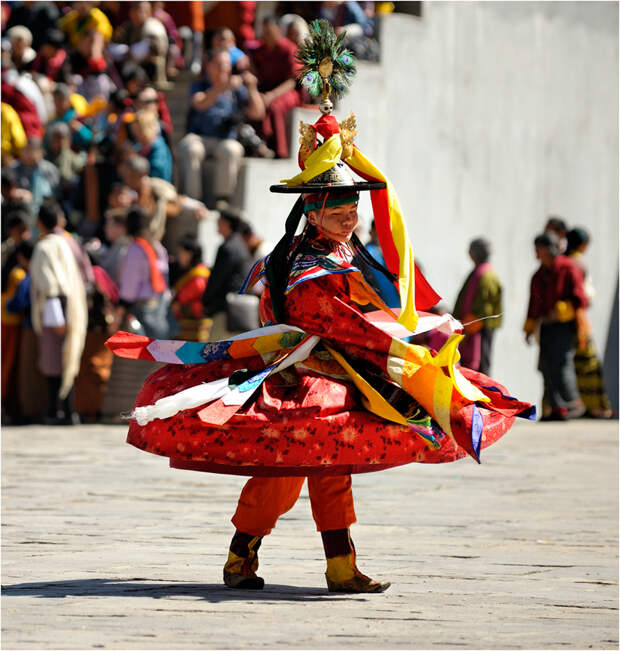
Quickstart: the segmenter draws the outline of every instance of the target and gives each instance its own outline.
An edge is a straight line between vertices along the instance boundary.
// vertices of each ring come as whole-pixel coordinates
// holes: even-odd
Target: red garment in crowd
[[[287,80],[296,77],[299,65],[295,58],[298,46],[288,39],[282,37],[273,49],[268,48],[264,42],[252,53],[251,57],[258,79],[258,88],[261,93],[269,92]],[[287,158],[289,154],[289,148],[286,117],[291,109],[301,104],[301,95],[296,87],[276,98],[267,108],[265,117],[262,122],[262,131],[264,136],[273,147],[280,158]]]
[[[528,319],[541,319],[550,317],[554,311],[554,307],[558,301],[570,301],[575,309],[588,307],[588,303],[583,284],[583,276],[574,261],[570,258],[559,254],[554,259],[552,268],[547,268],[541,265],[531,279],[530,294],[530,299],[527,316]]]
[[[162,122],[165,132],[172,135],[173,129],[173,125],[170,113],[166,99],[165,95],[162,91],[158,91],[157,95],[158,101],[158,112],[161,123]]]
[[[251,59],[256,71],[258,79],[258,89],[262,94],[273,89],[288,79],[296,77],[300,65],[296,60],[297,45],[283,36],[272,50],[263,41],[251,54]]]
[[[31,71],[34,73],[38,73],[47,76],[50,80],[57,81],[57,79],[67,58],[67,52],[60,47],[53,56],[49,58],[45,58],[40,51],[35,58],[31,66]]]
[[[12,106],[18,114],[28,138],[42,138],[44,134],[44,130],[34,103],[29,99],[14,86],[3,80],[1,84],[1,89],[2,101]]]
[[[203,2],[197,1],[188,1],[182,2],[174,1],[172,2],[165,2],[164,7],[165,11],[168,12],[178,27],[189,26],[193,31],[204,32],[205,28],[205,23]],[[238,4],[236,3],[223,3],[219,2],[215,5],[226,4]]]
[[[208,268],[204,264],[200,263],[191,269],[178,280],[174,287],[175,292],[173,305],[178,304],[179,308],[179,312],[178,316],[201,318],[203,315],[203,307],[202,298],[205,291],[210,273]]]
[[[242,46],[247,40],[253,40],[255,36],[253,27],[256,8],[256,1],[242,1],[238,2],[222,1],[214,3],[209,3],[204,19],[204,29],[207,31],[212,31],[220,27],[226,26],[232,30],[235,35],[238,45]]]

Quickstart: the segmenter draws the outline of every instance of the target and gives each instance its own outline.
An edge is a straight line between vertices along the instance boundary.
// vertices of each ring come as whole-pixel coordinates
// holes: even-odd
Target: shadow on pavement
[[[158,599],[176,596],[188,596],[197,597],[212,603],[235,601],[286,601],[313,602],[340,599],[364,599],[363,595],[328,594],[325,588],[302,587],[286,585],[268,584],[263,591],[243,590],[232,590],[221,584],[185,583],[180,582],[152,583],[146,578],[134,578],[130,579],[86,579],[51,582],[22,583],[2,586],[2,593],[6,596],[23,596],[49,598],[64,598],[68,596],[137,597]]]

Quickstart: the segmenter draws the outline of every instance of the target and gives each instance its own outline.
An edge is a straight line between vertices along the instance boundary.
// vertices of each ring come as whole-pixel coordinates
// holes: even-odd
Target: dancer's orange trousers
[[[232,520],[237,530],[255,536],[266,536],[275,526],[278,518],[292,508],[299,495],[306,477],[253,477],[246,483],[240,496],[237,508]],[[319,532],[337,529],[346,529],[356,522],[350,476],[338,476],[316,477],[308,477],[308,488],[313,517]]]

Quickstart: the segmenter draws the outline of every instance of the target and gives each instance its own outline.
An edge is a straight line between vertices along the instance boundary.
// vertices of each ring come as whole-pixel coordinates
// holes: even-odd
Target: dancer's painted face
[[[311,211],[308,215],[308,221],[317,228],[320,233],[333,240],[340,242],[344,242],[349,241],[353,232],[358,224],[357,203],[351,203],[332,207],[325,207],[322,211],[318,209]]]

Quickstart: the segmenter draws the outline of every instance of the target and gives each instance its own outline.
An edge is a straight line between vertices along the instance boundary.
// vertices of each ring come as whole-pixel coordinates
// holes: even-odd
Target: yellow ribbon
[[[414,331],[417,325],[418,317],[415,307],[415,272],[413,248],[411,244],[396,192],[388,178],[368,159],[358,149],[354,148],[352,154],[345,161],[353,167],[378,180],[386,183],[390,228],[399,259],[398,281],[401,304],[401,313],[397,320],[408,329]]]
[[[334,134],[311,154],[305,162],[305,169],[299,174],[289,179],[282,179],[281,182],[291,186],[299,185],[307,182],[319,175],[335,166],[341,160],[342,146],[340,134]]]

